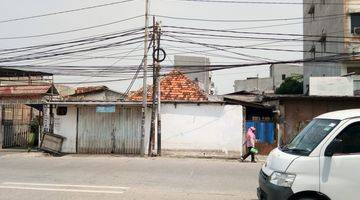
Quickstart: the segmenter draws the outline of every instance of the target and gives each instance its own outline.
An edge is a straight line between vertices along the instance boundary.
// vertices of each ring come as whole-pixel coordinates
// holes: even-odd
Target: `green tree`
[[[282,84],[281,84],[279,88],[276,89],[275,93],[278,94],[303,94],[303,85],[302,76],[298,75],[299,76],[293,76],[286,78]]]

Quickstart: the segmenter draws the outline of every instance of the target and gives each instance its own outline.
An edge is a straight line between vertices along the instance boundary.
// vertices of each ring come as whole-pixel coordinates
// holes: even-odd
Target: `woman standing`
[[[254,153],[250,150],[255,147],[256,137],[255,133],[256,131],[255,127],[250,127],[247,132],[246,135],[246,139],[244,145],[246,145],[247,149],[247,153],[240,158],[242,160],[240,161],[244,161],[250,154],[251,156],[251,162],[256,162],[255,159],[255,153]]]

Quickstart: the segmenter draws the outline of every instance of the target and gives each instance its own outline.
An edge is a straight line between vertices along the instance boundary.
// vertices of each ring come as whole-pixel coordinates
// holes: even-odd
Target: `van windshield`
[[[326,119],[314,119],[288,144],[284,146],[280,147],[280,149],[284,152],[297,155],[306,156],[310,155],[310,154],[328,134],[339,124],[340,120]]]

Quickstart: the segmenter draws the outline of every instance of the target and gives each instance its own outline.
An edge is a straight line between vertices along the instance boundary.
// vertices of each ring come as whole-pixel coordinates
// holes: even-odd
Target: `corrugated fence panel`
[[[111,138],[112,126],[114,118],[115,113],[96,113],[95,107],[82,107],[79,109],[78,136],[78,149],[79,153],[95,153],[100,154],[111,153],[112,146],[111,143]]]
[[[119,120],[116,121],[115,144],[114,153],[127,154],[139,154],[140,152],[141,127],[141,109],[134,107],[129,107],[127,108],[121,108],[119,111]]]
[[[96,113],[96,107],[88,107],[82,107],[79,109],[78,140],[78,153],[88,153],[107,154],[111,153],[124,154],[140,154],[141,118],[141,109],[134,107],[128,107],[124,108],[116,107],[116,113]]]

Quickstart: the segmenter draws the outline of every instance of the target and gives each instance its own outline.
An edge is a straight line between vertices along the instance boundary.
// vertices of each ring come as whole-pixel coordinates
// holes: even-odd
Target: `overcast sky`
[[[131,2],[105,7],[76,12],[6,23],[0,23],[0,45],[0,49],[42,44],[72,39],[104,33],[125,30],[144,26],[144,17],[98,28],[51,36],[22,39],[5,40],[1,38],[7,37],[35,35],[70,30],[102,24],[144,14],[144,0],[136,0]],[[173,0],[150,0],[150,14],[189,18],[235,20],[244,20],[288,18],[302,17],[302,5],[271,5],[210,3],[198,2],[188,2]],[[106,3],[114,2],[116,0],[103,1],[73,0],[0,0],[0,21],[8,19],[30,16],[78,8]],[[185,26],[214,29],[235,29],[239,31],[271,32],[282,33],[293,33],[302,34],[302,19],[297,20],[262,22],[211,22],[158,18],[164,26]],[[269,75],[268,66],[259,66],[213,72],[213,80],[220,94],[232,92],[234,80],[254,76],[264,77]],[[237,50],[238,53],[242,53],[279,60],[302,59],[302,52],[283,52],[255,50]],[[243,63],[241,59],[226,58],[229,56],[238,57],[234,54],[217,51],[211,51],[212,55],[192,54],[185,54],[196,56],[208,56],[212,64]],[[117,65],[138,65],[141,59],[142,50],[143,46],[136,45],[131,47],[113,49],[106,54],[119,52],[121,54],[137,46],[137,50],[131,53],[135,55],[124,59]],[[171,65],[174,54],[185,55],[174,49],[174,45],[182,48],[206,50],[193,45],[177,44],[163,42],[162,45],[168,53],[168,59],[162,64]],[[209,43],[236,45],[252,45],[267,42],[252,40],[228,40],[212,39]],[[78,81],[87,81],[113,79],[118,77],[103,78],[85,77],[55,76],[55,81],[59,82]],[[100,60],[73,61],[70,65],[111,65],[117,59],[104,59]],[[260,47],[291,49],[302,49],[301,43],[281,42]],[[104,84],[115,90],[120,91],[125,90],[130,82],[122,81]],[[45,64],[54,65],[64,61],[52,59]],[[139,80],[132,89],[137,89],[142,85]],[[32,61],[25,64],[36,64],[40,61]],[[271,27],[256,28],[256,27],[274,25],[277,26]],[[280,25],[290,23],[292,25]],[[100,85],[98,84],[86,84],[90,85]]]

